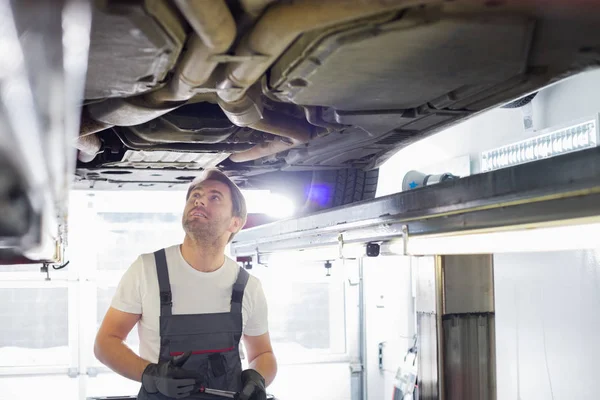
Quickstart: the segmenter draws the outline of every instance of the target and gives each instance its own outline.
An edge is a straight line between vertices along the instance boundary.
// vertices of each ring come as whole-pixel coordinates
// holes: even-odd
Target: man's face
[[[241,219],[232,215],[232,203],[231,192],[228,186],[221,182],[213,180],[206,180],[194,188],[190,194],[185,207],[182,220],[184,229],[188,235],[197,240],[210,240],[214,241],[224,236],[227,241],[231,233],[237,232],[241,227]]]

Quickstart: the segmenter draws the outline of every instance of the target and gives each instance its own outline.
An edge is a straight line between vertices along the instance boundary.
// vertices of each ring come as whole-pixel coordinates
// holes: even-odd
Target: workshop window
[[[287,259],[283,257],[265,267],[258,265],[251,270],[261,281],[269,309],[269,326],[271,339],[279,360],[283,363],[305,363],[327,361],[331,356],[344,357],[346,352],[344,286],[341,271],[334,271],[328,275],[322,263],[298,262],[291,257]]]
[[[102,226],[102,236],[97,253],[97,265],[99,271],[111,270],[116,271],[121,275],[140,254],[152,252],[160,248],[179,243],[183,240],[184,233],[181,224],[181,214],[171,213],[104,213],[98,213],[98,224]]]
[[[296,400],[304,399],[307,395],[297,389],[297,376],[311,376],[311,397],[317,399],[350,399],[350,374],[351,346],[347,346],[346,336],[356,334],[351,321],[349,330],[346,329],[347,315],[346,281],[347,271],[342,262],[332,262],[332,268],[328,271],[322,262],[306,262],[298,259],[299,253],[281,254],[266,261],[266,266],[254,263],[251,272],[260,279],[266,296],[269,310],[269,326],[272,343],[279,367],[276,380],[268,390],[278,398]],[[352,306],[351,313],[358,313],[358,308]]]
[[[68,289],[64,287],[4,287],[0,290],[0,367],[16,367],[50,365],[68,365],[69,361],[68,342]]]

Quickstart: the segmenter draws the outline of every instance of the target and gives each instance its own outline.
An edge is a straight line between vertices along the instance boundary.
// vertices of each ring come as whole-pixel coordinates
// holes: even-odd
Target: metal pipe
[[[82,112],[80,123],[80,133],[75,143],[75,148],[79,149],[78,156],[79,160],[85,163],[91,162],[95,157],[101,148],[101,142],[96,133],[112,127],[112,125],[96,120],[90,116],[85,108]]]
[[[210,61],[210,57],[214,54],[198,36],[194,35],[189,40],[187,46],[187,50],[178,64],[171,80],[166,86],[156,91],[148,93],[145,97],[147,102],[158,105],[176,101],[185,101],[190,99],[194,94],[193,89],[206,83],[217,66],[218,62]]]
[[[193,96],[193,88],[198,87],[207,82],[211,75],[218,65],[218,62],[212,61],[210,57],[226,52],[232,45],[236,36],[236,24],[224,0],[198,1],[176,0],[176,4],[196,33],[188,40],[187,49],[182,59],[178,64],[172,80],[166,87],[147,95],[148,101],[155,104],[171,101],[178,101],[187,100]]]
[[[216,54],[226,52],[232,44],[235,39],[236,33],[236,27],[235,22],[224,0],[199,1],[181,0],[174,0],[177,6],[204,44]]]
[[[267,6],[274,2],[274,0],[240,0],[241,5],[245,12],[253,18],[258,18]]]
[[[76,139],[75,146],[79,151],[78,154],[78,159],[83,162],[86,163],[90,162],[94,159],[101,148],[101,142],[97,135],[93,134],[89,134],[84,136],[80,136]]]
[[[284,139],[259,144],[248,150],[237,153],[230,156],[230,160],[236,162],[242,162],[251,161],[287,150],[299,145],[307,143],[313,135],[314,129],[307,121],[285,116],[281,114],[268,110],[263,111],[262,119],[249,125],[251,128],[276,135]]]
[[[257,122],[250,125],[249,126],[254,129],[290,139],[290,144],[297,145],[305,143],[312,138],[314,128],[305,120],[286,116],[286,115],[266,109],[263,112],[263,118]]]
[[[237,153],[232,154],[229,159],[234,162],[244,162],[251,161],[287,150],[295,146],[285,142],[284,143],[281,139],[276,141],[262,143],[257,145],[250,149]]]
[[[308,122],[313,125],[319,127],[326,128],[330,132],[339,129],[343,128],[346,126],[341,124],[329,122],[323,119],[322,114],[322,108],[318,106],[304,106],[305,116]]]
[[[378,1],[350,0],[336,1],[307,0],[290,3],[281,3],[268,8],[264,16],[260,18],[251,32],[238,46],[235,52],[235,56],[250,57],[247,61],[229,65],[226,70],[225,79],[218,84],[220,98],[227,102],[234,102],[242,98],[246,90],[255,83],[300,34],[311,30],[325,28],[341,23],[412,5],[417,0],[382,0]],[[261,58],[251,57],[257,55],[265,56]]]

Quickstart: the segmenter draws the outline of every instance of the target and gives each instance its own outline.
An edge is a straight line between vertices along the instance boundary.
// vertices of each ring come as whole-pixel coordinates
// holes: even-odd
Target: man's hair
[[[242,228],[246,224],[247,218],[247,208],[245,199],[239,187],[224,173],[217,169],[206,169],[204,173],[192,181],[188,189],[186,196],[186,202],[189,198],[191,192],[203,183],[204,181],[211,180],[217,181],[226,184],[229,188],[231,193],[232,205],[232,216],[239,217],[242,221]],[[232,234],[229,239],[230,243],[235,234]]]

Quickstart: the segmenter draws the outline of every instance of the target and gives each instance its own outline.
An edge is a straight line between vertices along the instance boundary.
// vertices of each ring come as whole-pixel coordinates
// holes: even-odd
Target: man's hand
[[[265,380],[257,371],[252,369],[249,369],[242,372],[242,378],[243,388],[239,395],[238,400],[266,400]]]
[[[188,352],[183,355],[175,357],[169,361],[149,364],[145,369],[142,375],[142,385],[145,391],[151,394],[159,392],[167,397],[178,399],[188,397],[194,389],[196,383],[193,372],[181,368],[190,356],[192,352]]]

